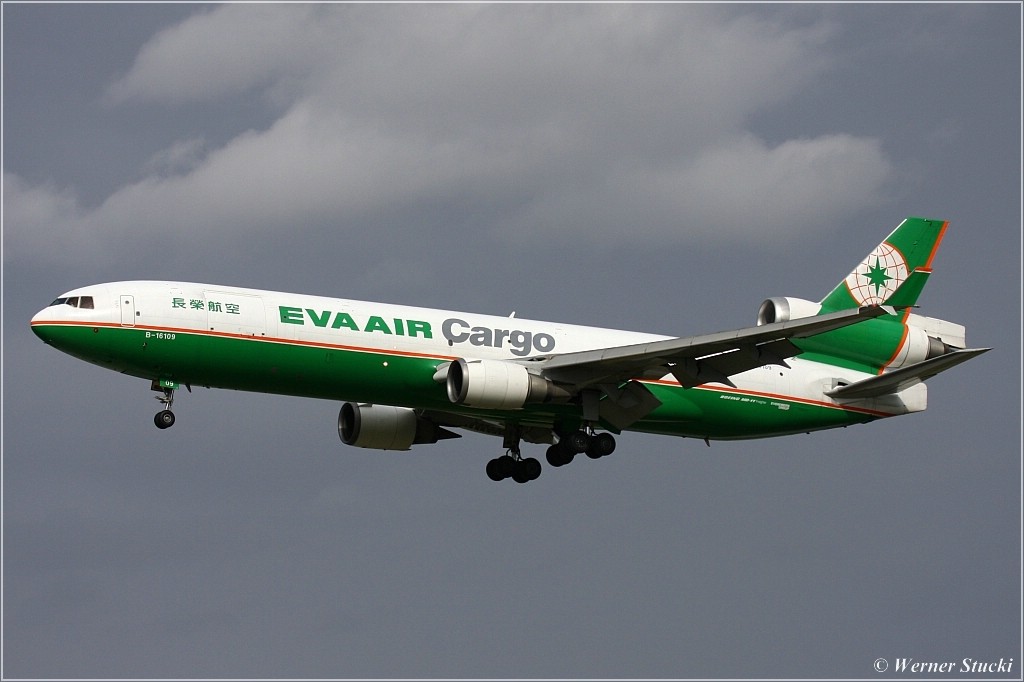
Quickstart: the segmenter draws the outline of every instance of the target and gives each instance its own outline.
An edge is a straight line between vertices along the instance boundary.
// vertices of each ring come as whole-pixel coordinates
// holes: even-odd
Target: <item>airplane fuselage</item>
[[[522,361],[558,354],[662,341],[672,337],[592,327],[233,287],[179,282],[133,281],[96,285],[71,291],[33,317],[32,330],[53,347],[102,367],[154,381],[452,412],[478,417],[510,418],[508,412],[453,405],[437,373],[460,358]],[[671,375],[639,379],[662,404],[628,429],[699,438],[759,438],[842,426],[924,409],[926,390],[923,384],[896,396],[845,404],[824,394],[839,382],[854,383],[870,374],[798,357],[788,360],[789,367],[769,363],[731,377],[734,387],[712,382],[686,389]],[[543,426],[579,415],[575,405],[529,405],[512,416],[521,424]]]
[[[967,347],[964,326],[911,312],[932,272],[932,262],[946,229],[946,221],[907,217],[820,301],[775,296],[760,303],[755,326],[681,338],[594,327],[206,284],[152,281],[112,282],[66,292],[32,318],[32,330],[47,344],[90,363],[150,381],[164,408],[153,417],[160,430],[173,426],[175,389],[203,386],[343,401],[338,414],[338,434],[345,445],[380,450],[403,450],[460,436],[453,428],[501,437],[505,454],[488,461],[485,473],[494,481],[528,482],[542,475],[540,460],[522,455],[521,442],[548,444],[545,457],[551,467],[563,467],[581,453],[598,460],[616,451],[616,434],[629,430],[710,440],[763,438],[833,428],[926,409],[926,380],[989,350]]]

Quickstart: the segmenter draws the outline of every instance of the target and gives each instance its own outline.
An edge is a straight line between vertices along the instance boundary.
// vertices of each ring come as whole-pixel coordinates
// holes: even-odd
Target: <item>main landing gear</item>
[[[584,430],[573,431],[560,435],[558,442],[547,448],[546,459],[552,467],[560,467],[572,462],[577,454],[586,453],[589,458],[596,459],[609,455],[615,450],[616,444],[614,436],[609,433],[595,433],[589,427]],[[521,458],[519,431],[511,425],[505,435],[506,454],[489,461],[486,468],[487,474],[491,480],[498,481],[511,478],[520,484],[534,480],[540,476],[542,468],[540,462],[534,458]]]
[[[494,481],[501,481],[507,478],[511,478],[518,483],[524,483],[534,480],[540,476],[542,469],[540,462],[534,458],[523,459],[519,450],[509,450],[507,454],[489,461],[486,468],[487,476]]]
[[[542,469],[540,462],[534,458],[522,458],[520,448],[521,436],[519,428],[516,424],[507,424],[503,442],[507,454],[489,461],[486,468],[487,475],[492,480],[498,482],[510,477],[518,483],[524,483],[534,480],[540,476]]]
[[[616,446],[616,441],[610,433],[595,434],[586,430],[579,430],[563,436],[558,442],[547,449],[546,458],[549,464],[554,467],[560,467],[572,462],[577,454],[586,453],[589,458],[596,459],[612,454]]]

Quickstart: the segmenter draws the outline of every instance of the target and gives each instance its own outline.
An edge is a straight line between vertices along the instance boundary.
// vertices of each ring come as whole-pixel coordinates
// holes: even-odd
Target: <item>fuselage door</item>
[[[209,330],[231,334],[259,337],[266,336],[266,323],[263,302],[260,296],[235,292],[205,291],[205,300]]]
[[[121,325],[125,327],[135,327],[136,313],[134,300],[134,296],[130,295],[122,295],[119,302],[121,313]]]

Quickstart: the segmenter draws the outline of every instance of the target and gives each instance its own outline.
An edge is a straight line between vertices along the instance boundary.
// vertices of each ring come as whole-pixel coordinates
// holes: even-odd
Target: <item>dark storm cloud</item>
[[[10,170],[5,176],[12,254],[54,259],[46,247],[54,233],[90,236],[74,245],[97,259],[110,250],[103,245],[119,239],[149,240],[166,231],[218,240],[264,234],[288,224],[293,231],[326,218],[374,216],[394,206],[416,206],[426,200],[485,197],[479,230],[491,240],[509,234],[532,245],[589,238],[621,242],[623,222],[632,216],[630,240],[742,239],[769,216],[771,229],[798,233],[856,205],[873,201],[890,174],[890,164],[876,138],[839,134],[803,137],[768,146],[744,125],[750,115],[813,83],[829,69],[833,58],[824,50],[832,28],[826,23],[794,28],[754,15],[698,7],[685,12],[670,8],[443,6],[371,8],[228,5],[197,14],[157,34],[104,96],[115,110],[135,110],[143,117],[155,107],[211,106],[253,92],[282,110],[278,118],[263,128],[238,127],[235,136],[219,144],[194,132],[149,155],[142,178],[125,184],[92,207],[56,181],[32,185]],[[599,197],[611,198],[618,212],[593,209]]]

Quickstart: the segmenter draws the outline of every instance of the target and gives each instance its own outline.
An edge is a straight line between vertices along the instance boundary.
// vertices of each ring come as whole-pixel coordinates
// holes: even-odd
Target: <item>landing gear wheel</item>
[[[511,455],[505,455],[489,461],[486,468],[487,475],[492,480],[498,482],[513,476],[517,463]]]
[[[575,453],[567,450],[561,443],[549,446],[546,452],[546,458],[549,464],[554,467],[560,467],[565,465],[571,463],[575,456]]]
[[[560,443],[566,450],[576,454],[583,453],[587,451],[592,439],[590,435],[583,431],[575,431],[564,438]]]
[[[157,413],[154,418],[154,422],[157,427],[161,429],[166,429],[172,426],[175,422],[175,414],[169,410],[164,410]]]
[[[519,483],[525,483],[537,479],[543,470],[541,464],[536,458],[518,459],[512,455],[508,454],[488,461],[486,468],[487,476],[495,482],[499,482],[507,478],[511,478]]]
[[[608,433],[601,433],[592,437],[589,445],[586,451],[587,456],[594,460],[611,454],[615,450],[616,442],[613,436]]]
[[[542,469],[540,462],[534,458],[530,458],[522,460],[516,461],[512,471],[512,479],[518,483],[526,483],[539,477]]]
[[[542,469],[541,463],[535,458],[528,458],[519,462],[526,475],[528,481],[536,480],[541,475]]]
[[[521,461],[516,463],[513,469],[512,478],[514,481],[521,484],[529,482],[529,477]]]

